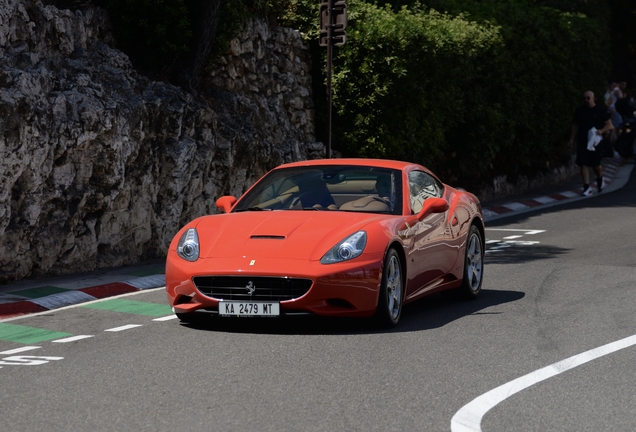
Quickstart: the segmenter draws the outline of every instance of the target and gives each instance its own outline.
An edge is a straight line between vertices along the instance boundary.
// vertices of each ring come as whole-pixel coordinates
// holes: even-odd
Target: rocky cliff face
[[[270,29],[262,23],[251,23],[210,77],[211,91],[197,98],[172,85],[149,80],[135,71],[126,55],[114,48],[106,13],[100,9],[72,12],[28,0],[3,0],[0,4],[0,279],[8,280],[81,271],[133,263],[146,258],[162,256],[178,228],[192,218],[215,211],[214,201],[223,194],[239,195],[263,173],[283,162],[324,156],[323,144],[314,142],[308,58],[299,35],[288,29]]]

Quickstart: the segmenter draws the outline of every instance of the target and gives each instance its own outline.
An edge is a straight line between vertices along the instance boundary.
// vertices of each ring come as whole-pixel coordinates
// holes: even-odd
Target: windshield
[[[274,170],[258,182],[237,204],[233,211],[284,210],[307,210],[352,211],[391,214],[401,214],[402,202],[401,171],[371,167],[329,165],[325,166],[299,167]]]

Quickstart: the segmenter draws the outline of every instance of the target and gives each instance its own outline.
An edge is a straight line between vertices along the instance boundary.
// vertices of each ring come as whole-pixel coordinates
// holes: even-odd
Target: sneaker
[[[593,192],[590,186],[586,186],[581,194],[581,196],[590,196],[594,193]]]
[[[605,179],[602,177],[603,178],[598,178],[596,179],[597,183],[597,189],[599,193],[603,191],[605,189],[606,185]]]

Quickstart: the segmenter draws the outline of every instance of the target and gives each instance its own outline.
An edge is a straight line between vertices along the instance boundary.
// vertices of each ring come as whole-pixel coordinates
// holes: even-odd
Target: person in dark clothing
[[[591,167],[597,176],[596,180],[599,193],[604,189],[604,184],[602,174],[601,159],[602,155],[600,149],[588,150],[589,132],[592,128],[596,129],[595,135],[601,136],[604,133],[613,129],[610,112],[605,108],[595,103],[594,94],[591,90],[584,93],[584,103],[576,109],[573,121],[571,137],[569,143],[571,147],[576,139],[576,164],[580,167],[582,179],[584,184],[582,196],[588,196],[592,194],[590,186],[588,167]]]
[[[636,105],[633,96],[623,92],[623,98],[617,100],[615,104],[616,111],[620,114],[623,120],[623,123],[628,122],[633,123],[634,119],[634,115],[636,110]]]

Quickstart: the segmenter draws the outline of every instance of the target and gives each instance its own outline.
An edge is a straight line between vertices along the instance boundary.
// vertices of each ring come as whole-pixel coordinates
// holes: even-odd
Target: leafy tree
[[[610,3],[614,8],[614,23],[618,9],[635,12],[628,0],[573,1],[567,0],[394,0],[381,1],[347,0],[349,14],[348,43],[335,49],[333,147],[347,156],[383,157],[421,162],[442,174],[444,180],[470,187],[500,174],[514,175],[529,173],[563,162],[570,156],[564,147],[573,111],[586,88],[601,93],[609,73],[610,60],[609,43]],[[319,3],[315,0],[93,0],[106,4],[113,21],[119,45],[139,67],[164,76],[195,92],[199,77],[210,60],[226,50],[230,40],[238,34],[245,18],[264,15],[302,31],[312,47],[318,138],[325,129],[319,122],[325,120],[325,48],[318,47]],[[634,32],[625,32],[625,47],[634,46]]]
[[[350,156],[383,157],[418,161],[441,173],[445,180],[469,187],[499,174],[518,175],[561,163],[568,157],[563,136],[569,130],[572,113],[584,89],[602,90],[609,63],[606,32],[607,14],[603,5],[590,7],[593,18],[581,12],[556,7],[557,0],[432,0],[424,2],[388,1],[381,6],[361,0],[349,0],[348,42],[334,51],[334,148]],[[316,8],[314,21],[287,19],[313,39],[318,25]],[[309,8],[304,0],[297,0],[297,4]]]

